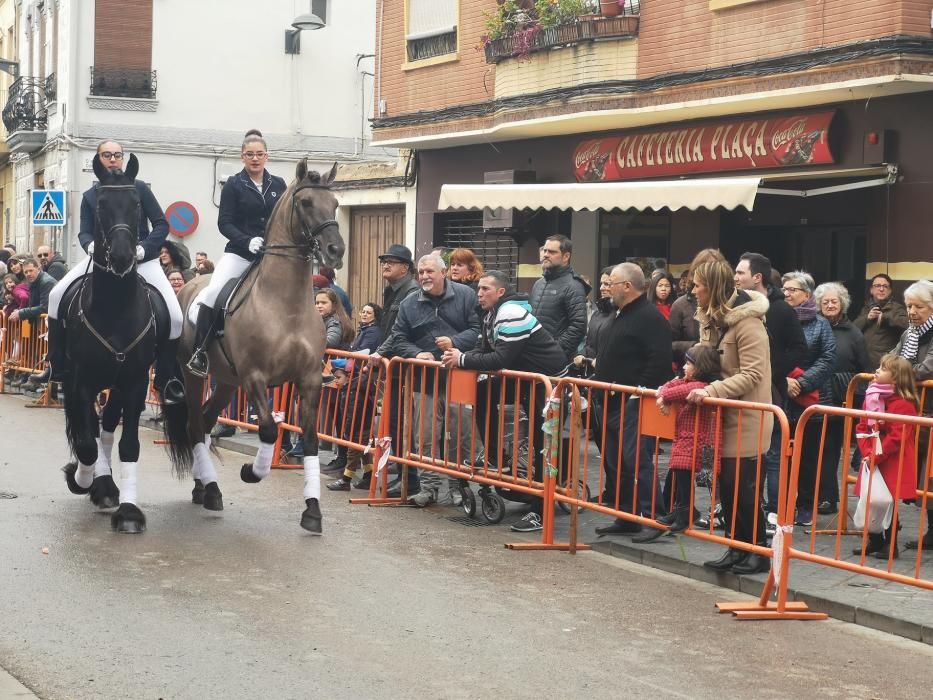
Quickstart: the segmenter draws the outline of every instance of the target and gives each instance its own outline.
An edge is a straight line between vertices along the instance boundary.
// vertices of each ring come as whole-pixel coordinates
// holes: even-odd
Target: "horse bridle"
[[[135,253],[134,256],[134,263],[127,271],[121,274],[116,272],[112,267],[110,246],[108,241],[112,233],[118,230],[125,230],[132,235],[132,228],[127,224],[120,223],[112,226],[103,234],[102,244],[106,265],[101,265],[91,255],[92,263],[98,268],[122,278],[136,267]],[[126,185],[99,185],[97,190],[136,190],[135,184],[128,184]],[[100,202],[99,199],[95,208],[95,221],[98,227],[103,231],[103,226],[100,216]],[[137,200],[134,222],[138,228],[141,202]]]
[[[284,257],[294,257],[309,262],[316,260],[323,264],[319,235],[325,230],[332,227],[339,227],[336,219],[328,219],[309,229],[304,219],[298,209],[298,193],[307,189],[317,189],[330,190],[328,185],[312,183],[303,183],[292,192],[291,199],[291,209],[289,215],[289,229],[294,231],[294,222],[296,215],[301,225],[301,231],[305,238],[304,242],[297,244],[276,244],[264,245],[263,254]],[[297,250],[294,254],[286,252],[269,252],[277,250]]]

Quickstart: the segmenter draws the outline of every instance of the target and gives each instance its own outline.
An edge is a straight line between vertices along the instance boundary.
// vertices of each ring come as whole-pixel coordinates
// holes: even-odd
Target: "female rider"
[[[181,334],[183,317],[180,306],[159,262],[159,254],[169,232],[167,220],[148,184],[136,179],[135,184],[140,200],[137,255],[137,271],[163,298],[170,316],[169,343],[159,350],[154,381],[156,387],[160,392],[171,377],[178,338]],[[49,296],[48,325],[49,361],[52,381],[61,381],[64,370],[65,342],[63,323],[59,320],[61,298],[74,281],[90,272],[93,249],[98,184],[94,183],[82,196],[79,242],[88,257],[75,265],[53,288]],[[124,150],[118,142],[107,140],[98,145],[96,158],[111,171],[124,170]]]
[[[227,282],[240,276],[257,257],[263,246],[266,226],[273,209],[287,187],[284,179],[272,175],[265,169],[268,153],[266,142],[259,131],[254,129],[247,132],[241,147],[241,158],[245,166],[239,173],[227,179],[222,190],[218,223],[221,234],[229,240],[222,257],[217,263],[209,284],[201,291],[192,304],[189,314],[196,325],[195,348],[187,367],[196,376],[205,377],[208,371],[207,342],[211,324],[214,305],[221,290]]]

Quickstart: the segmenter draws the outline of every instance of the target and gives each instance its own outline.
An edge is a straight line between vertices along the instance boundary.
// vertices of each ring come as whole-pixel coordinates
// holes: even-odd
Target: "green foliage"
[[[530,30],[538,30],[575,22],[582,15],[598,12],[598,3],[591,0],[532,0],[502,0],[495,13],[486,15],[486,34],[483,42],[499,39]]]

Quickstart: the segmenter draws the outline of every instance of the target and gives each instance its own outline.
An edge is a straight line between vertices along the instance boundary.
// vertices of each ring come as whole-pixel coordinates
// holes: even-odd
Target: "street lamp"
[[[319,16],[313,12],[309,12],[298,16],[293,20],[292,25],[293,29],[286,30],[285,45],[285,50],[286,54],[300,54],[300,34],[302,30],[307,30],[311,31],[318,30],[326,26],[325,21]]]

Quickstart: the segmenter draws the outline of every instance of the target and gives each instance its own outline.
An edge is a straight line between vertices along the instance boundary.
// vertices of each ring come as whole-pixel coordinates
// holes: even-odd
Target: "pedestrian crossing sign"
[[[57,190],[37,189],[32,191],[32,225],[37,226],[64,226],[66,215],[65,190]]]

